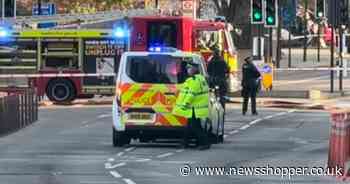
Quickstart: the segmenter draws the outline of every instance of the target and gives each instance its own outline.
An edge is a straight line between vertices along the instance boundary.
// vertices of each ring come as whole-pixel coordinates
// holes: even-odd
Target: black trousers
[[[242,113],[246,113],[248,109],[249,97],[251,100],[251,110],[253,114],[256,113],[257,113],[256,106],[256,93],[254,92],[249,92],[245,94],[244,93],[243,98],[244,98],[242,111],[244,112]]]
[[[208,145],[209,144],[208,135],[207,131],[202,127],[201,123],[201,119],[195,117],[194,110],[193,113],[192,118],[188,119],[188,123],[184,133],[184,140],[183,144],[186,146],[188,145],[188,141],[190,134],[191,136],[192,132],[197,140],[198,146]]]

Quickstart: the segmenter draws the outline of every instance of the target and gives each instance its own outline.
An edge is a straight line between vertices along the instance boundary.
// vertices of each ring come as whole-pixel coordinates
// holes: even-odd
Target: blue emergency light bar
[[[2,38],[10,36],[10,34],[8,30],[6,28],[0,27],[0,38]]]
[[[148,48],[149,52],[175,52],[179,51],[178,49],[171,47],[166,47],[156,46],[152,46]]]
[[[126,30],[120,27],[118,27],[112,32],[114,33],[112,33],[114,37],[119,38],[123,38],[127,36],[128,36],[128,30]]]

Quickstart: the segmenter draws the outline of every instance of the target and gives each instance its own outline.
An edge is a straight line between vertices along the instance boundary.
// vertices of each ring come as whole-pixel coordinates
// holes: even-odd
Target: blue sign
[[[37,28],[52,28],[56,26],[57,26],[57,22],[42,22],[44,23],[39,23],[37,24]]]
[[[55,4],[51,3],[46,3],[48,4],[42,4],[41,7],[41,15],[55,15],[56,13],[56,8]],[[32,9],[32,14],[35,15],[39,15],[38,6],[39,5],[34,5]]]
[[[272,69],[270,65],[266,65],[262,68],[262,72],[265,73],[271,73],[272,71]]]

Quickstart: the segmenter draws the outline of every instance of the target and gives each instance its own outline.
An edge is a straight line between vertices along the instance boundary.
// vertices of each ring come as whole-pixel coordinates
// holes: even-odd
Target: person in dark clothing
[[[220,101],[223,107],[224,109],[225,107],[225,100],[224,96],[225,96],[228,90],[227,77],[228,79],[229,71],[229,67],[227,63],[224,60],[219,49],[215,47],[213,49],[213,56],[211,60],[209,62],[207,69],[209,76],[209,87],[213,89],[218,85],[219,89]]]
[[[251,110],[253,115],[257,115],[258,114],[256,108],[256,94],[257,94],[260,81],[260,73],[252,62],[252,58],[251,57],[247,57],[246,59],[245,57],[245,62],[242,67],[242,84],[241,82],[242,88],[242,96],[244,99],[242,113],[244,115],[246,114],[248,106],[249,98],[251,98]]]

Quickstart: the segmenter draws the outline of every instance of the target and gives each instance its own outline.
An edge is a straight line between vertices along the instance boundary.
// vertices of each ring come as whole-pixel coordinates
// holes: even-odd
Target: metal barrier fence
[[[20,129],[29,125],[33,123],[38,120],[38,98],[35,93],[34,89],[27,89],[15,94],[11,94],[7,96],[0,97],[0,136],[7,134]]]

